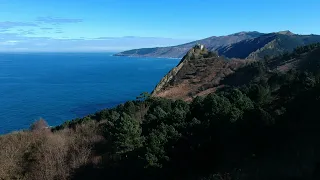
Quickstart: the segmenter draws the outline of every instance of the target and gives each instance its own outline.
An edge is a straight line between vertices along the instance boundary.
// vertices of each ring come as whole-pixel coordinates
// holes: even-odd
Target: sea
[[[124,57],[112,56],[112,53],[2,53],[0,56],[0,134],[5,134],[10,132],[29,128],[32,123],[40,118],[45,119],[50,126],[59,125],[65,121],[91,114],[106,108],[111,108],[116,106],[129,100],[134,100],[141,92],[151,92],[156,85],[167,72],[179,63],[179,59],[149,58]]]

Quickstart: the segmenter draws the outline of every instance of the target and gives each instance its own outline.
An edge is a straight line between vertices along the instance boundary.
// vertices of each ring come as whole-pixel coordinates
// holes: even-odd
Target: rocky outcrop
[[[152,93],[152,95],[156,95],[157,94],[163,89],[164,89],[164,87],[170,83],[170,82],[179,71],[184,65],[185,63],[182,61],[179,65],[174,68],[166,75],[165,75],[157,85]]]
[[[176,67],[171,70],[168,74],[164,76],[155,88],[153,92],[152,91],[152,95],[156,95],[157,94],[163,89],[170,84],[171,81],[185,64],[192,59],[194,60],[195,59],[202,55],[202,56],[208,54],[208,52],[206,48],[202,45],[198,44],[190,50],[189,51],[182,59]]]

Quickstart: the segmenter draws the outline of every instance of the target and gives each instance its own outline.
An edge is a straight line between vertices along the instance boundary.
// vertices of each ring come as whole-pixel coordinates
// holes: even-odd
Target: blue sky
[[[243,31],[250,31],[271,32],[287,30],[300,34],[320,34],[320,0],[270,0],[266,1],[248,0],[143,0],[0,0],[0,51],[118,51],[135,48],[174,45],[208,37],[225,35]]]

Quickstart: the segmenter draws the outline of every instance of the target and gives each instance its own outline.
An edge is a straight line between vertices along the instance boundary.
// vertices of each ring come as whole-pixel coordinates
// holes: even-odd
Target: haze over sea
[[[0,55],[0,134],[6,133],[16,130],[25,129],[29,127],[32,122],[42,117],[52,126],[60,124],[67,120],[84,116],[102,109],[112,107],[129,100],[135,99],[140,93],[146,91],[150,92],[165,74],[180,61],[176,59],[144,58],[122,57],[115,57],[110,53],[20,53],[12,54],[4,53]]]

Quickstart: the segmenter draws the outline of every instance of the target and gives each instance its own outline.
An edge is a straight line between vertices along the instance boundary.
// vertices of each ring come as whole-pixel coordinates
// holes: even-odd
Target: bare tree
[[[44,119],[40,118],[40,119],[36,121],[30,126],[30,130],[33,131],[39,131],[49,129],[49,125],[48,124]]]

